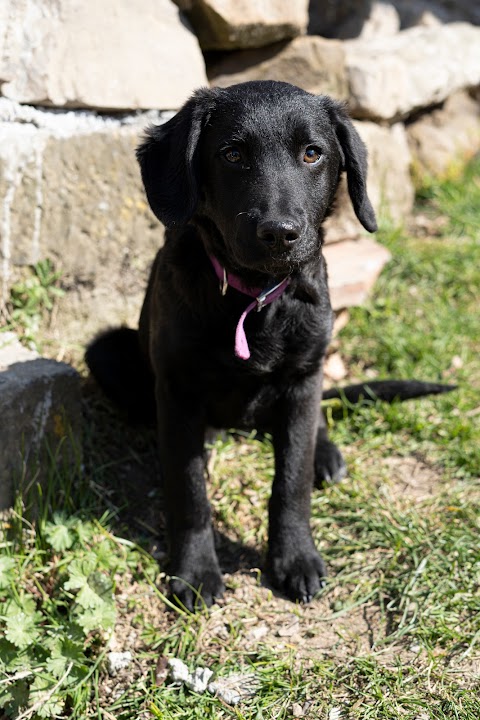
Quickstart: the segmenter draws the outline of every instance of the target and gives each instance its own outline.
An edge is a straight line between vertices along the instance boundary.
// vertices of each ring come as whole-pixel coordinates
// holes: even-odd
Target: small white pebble
[[[198,693],[204,693],[211,678],[213,673],[210,669],[206,668],[199,667],[194,670],[185,681],[185,685],[190,689]]]
[[[328,720],[341,720],[341,709],[337,707],[335,707],[330,709],[329,713]]]
[[[294,718],[303,718],[305,715],[303,708],[299,703],[294,703],[291,708],[291,711]]]
[[[170,676],[173,681],[178,682],[185,682],[189,677],[189,673],[188,668],[185,663],[181,660],[176,658],[172,658],[168,660],[168,664],[170,671]]]
[[[168,664],[171,679],[175,682],[182,682],[190,689],[198,693],[204,693],[211,678],[213,673],[210,669],[201,667],[197,668],[191,673],[190,673],[186,664],[181,660],[176,658],[168,659]]]
[[[114,651],[107,653],[106,660],[106,664],[107,670],[110,676],[115,677],[119,671],[127,668],[131,663],[133,659],[131,651],[121,652],[112,652]]]

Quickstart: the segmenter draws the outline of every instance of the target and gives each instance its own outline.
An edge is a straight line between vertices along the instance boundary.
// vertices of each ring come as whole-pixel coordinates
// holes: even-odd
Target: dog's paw
[[[327,439],[318,439],[315,454],[315,485],[318,489],[329,485],[337,483],[345,477],[347,473],[347,468],[341,452],[335,444]]]
[[[215,567],[207,569],[196,568],[193,572],[180,571],[178,575],[172,576],[170,583],[171,600],[181,608],[185,608],[191,612],[199,611],[206,607],[210,607],[214,602],[223,596],[225,588],[220,570]]]
[[[170,572],[171,578],[170,582],[171,598],[173,602],[186,609],[193,612],[212,605],[215,601],[223,596],[225,588],[214,546],[213,533],[210,526],[198,531],[187,531],[182,538],[177,538],[177,554],[171,561]]]
[[[324,562],[314,548],[308,551],[303,551],[292,547],[290,551],[279,556],[273,555],[268,558],[268,569],[267,573],[274,587],[286,594],[289,599],[306,603],[310,602],[314,597],[325,585],[326,569]]]

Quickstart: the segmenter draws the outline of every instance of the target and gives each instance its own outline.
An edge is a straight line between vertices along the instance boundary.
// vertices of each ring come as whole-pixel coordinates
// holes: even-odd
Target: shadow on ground
[[[92,379],[88,378],[84,383],[82,395],[85,432],[84,441],[84,462],[86,475],[90,478],[99,514],[109,512],[114,531],[148,549],[162,564],[167,557],[165,521],[160,465],[157,448],[155,428],[129,424],[102,394]],[[215,537],[216,548],[222,570],[226,573],[246,572],[263,566],[263,558],[256,548],[250,547],[216,530]]]

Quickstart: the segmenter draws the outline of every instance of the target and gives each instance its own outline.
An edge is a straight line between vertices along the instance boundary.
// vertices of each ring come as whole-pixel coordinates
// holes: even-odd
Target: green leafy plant
[[[55,513],[50,521],[38,523],[37,532],[33,533],[24,518],[20,526],[21,546],[17,532],[12,535],[12,526],[7,522],[0,527],[0,540],[5,554],[0,560],[0,697],[0,706],[8,717],[16,717],[20,711],[27,717],[57,717],[69,703],[73,703],[92,669],[101,658],[100,651],[115,624],[114,579],[116,572],[125,572],[127,564],[124,548],[101,524]]]
[[[21,333],[25,341],[32,345],[36,345],[41,319],[52,312],[56,300],[65,294],[59,284],[61,273],[55,270],[52,263],[49,259],[44,259],[29,268],[27,277],[17,282],[11,287],[8,307],[9,325]]]

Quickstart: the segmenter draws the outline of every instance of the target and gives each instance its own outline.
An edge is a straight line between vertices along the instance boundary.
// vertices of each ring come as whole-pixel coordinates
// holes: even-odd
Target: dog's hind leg
[[[154,379],[149,363],[140,346],[138,331],[124,327],[119,327],[108,331],[98,336],[88,347],[85,356],[86,363],[95,379],[107,397],[116,405],[125,412],[130,422],[150,424],[155,422]]]
[[[347,473],[347,468],[344,459],[340,450],[328,437],[328,433],[324,416],[322,411],[320,411],[320,423],[317,435],[314,463],[314,468],[315,474],[314,481],[315,487],[320,489],[329,485],[337,483],[345,477]]]

